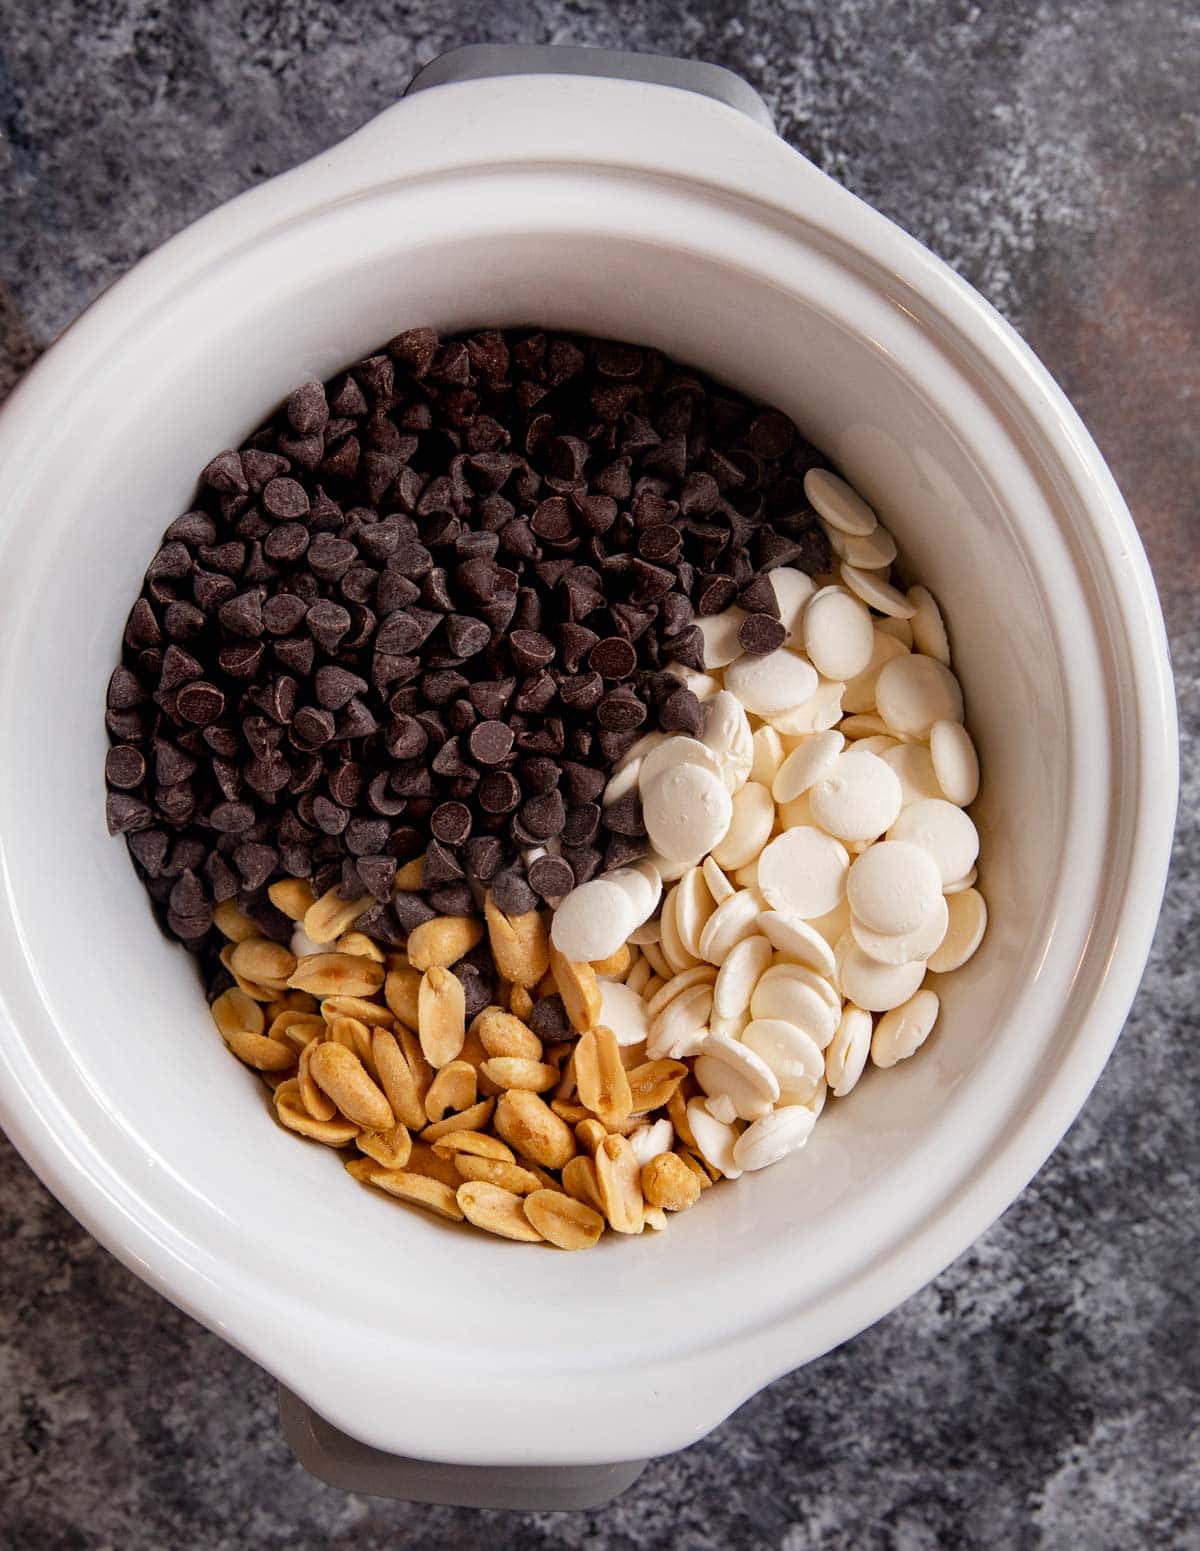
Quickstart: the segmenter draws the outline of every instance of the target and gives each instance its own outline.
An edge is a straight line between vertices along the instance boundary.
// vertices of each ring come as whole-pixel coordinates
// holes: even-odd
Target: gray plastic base
[[[295,1456],[310,1473],[331,1485],[348,1491],[422,1503],[496,1509],[551,1511],[591,1509],[611,1501],[634,1483],[645,1468],[646,1461],[594,1466],[543,1466],[485,1467],[429,1462],[389,1454],[355,1440],[321,1418],[282,1385],[278,1388],[282,1433]]]
[[[509,75],[568,74],[636,81],[690,91],[725,103],[773,132],[775,127],[770,112],[760,95],[741,77],[724,68],[703,62],[627,51],[564,45],[523,46],[482,44],[463,46],[439,56],[416,75],[404,95],[462,81]]]

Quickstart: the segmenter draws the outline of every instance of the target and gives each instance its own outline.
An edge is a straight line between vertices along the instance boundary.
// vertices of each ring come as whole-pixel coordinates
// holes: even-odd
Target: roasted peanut
[[[328,1025],[328,1039],[344,1046],[355,1054],[370,1072],[373,1065],[372,1034],[365,1024],[354,1018],[341,1017],[332,1019]]]
[[[282,1011],[274,1018],[269,1027],[268,1032],[271,1038],[287,1043],[299,1052],[313,1039],[323,1037],[327,1025],[318,1014],[289,1011]]]
[[[458,1205],[465,1217],[476,1226],[494,1234],[519,1242],[542,1242],[542,1236],[522,1211],[521,1197],[512,1192],[482,1181],[469,1181],[460,1186],[457,1193]]]
[[[387,1030],[377,1029],[372,1034],[372,1055],[379,1082],[396,1117],[409,1128],[420,1129],[426,1122],[423,1096],[412,1068],[395,1037]]]
[[[645,1200],[654,1206],[673,1211],[683,1210],[695,1204],[701,1192],[701,1186],[695,1174],[675,1153],[666,1152],[653,1158],[641,1169],[641,1185]]]
[[[587,1117],[579,1121],[575,1126],[575,1133],[578,1145],[590,1155],[594,1155],[596,1150],[600,1144],[609,1133],[601,1122],[591,1117]]]
[[[543,1053],[542,1043],[523,1021],[497,1007],[486,1007],[478,1015],[472,1023],[488,1056],[519,1058],[534,1061],[541,1061]]]
[[[313,1119],[324,1122],[332,1121],[336,1114],[336,1105],[314,1082],[309,1069],[312,1053],[320,1044],[320,1039],[314,1037],[300,1054],[297,1078],[299,1092],[304,1108]]]
[[[377,1168],[369,1175],[369,1183],[395,1197],[421,1206],[445,1218],[461,1222],[464,1214],[456,1199],[456,1193],[452,1186],[428,1175],[415,1173],[408,1169],[390,1170]]]
[[[423,856],[417,856],[398,869],[393,882],[393,892],[419,890],[422,886],[423,882],[424,860]]]
[[[620,1048],[612,1031],[600,1024],[592,1030],[581,1035],[576,1047],[574,1059],[575,1078],[579,1101],[607,1126],[620,1125],[632,1111],[632,1096],[629,1082],[620,1058]]]
[[[605,1226],[603,1216],[589,1205],[566,1194],[554,1191],[540,1190],[526,1195],[523,1204],[524,1214],[545,1241],[563,1250],[577,1250],[591,1248],[597,1243]]]
[[[452,1130],[481,1130],[491,1120],[496,1100],[489,1098],[480,1101],[466,1110],[448,1116],[444,1119],[426,1126],[420,1134],[422,1140],[430,1144]]]
[[[322,1121],[311,1116],[304,1107],[296,1080],[290,1079],[276,1088],[274,1096],[275,1111],[280,1123],[288,1129],[332,1147],[341,1147],[354,1140],[360,1128],[350,1121],[338,1118],[328,1121]]]
[[[305,956],[300,960],[287,983],[291,987],[310,992],[318,997],[343,996],[368,997],[379,989],[384,983],[384,968],[371,960],[349,955],[329,952]]]
[[[423,973],[418,996],[418,1029],[422,1050],[433,1068],[439,1068],[457,1057],[465,1041],[465,997],[462,982],[448,969],[436,965]]]
[[[442,1134],[432,1145],[433,1151],[440,1156],[451,1157],[461,1153],[509,1163],[515,1163],[514,1154],[506,1144],[492,1135],[476,1131],[454,1130]]]
[[[439,1069],[432,1082],[425,1097],[425,1112],[429,1122],[439,1122],[452,1112],[464,1112],[474,1105],[477,1095],[476,1072],[474,1067],[462,1060],[454,1060]]]
[[[416,1030],[419,1019],[419,993],[423,975],[417,971],[406,967],[388,970],[384,987],[384,993],[388,1008],[395,1017],[408,1028]]]
[[[262,936],[240,940],[235,944],[230,962],[235,973],[240,977],[276,991],[284,990],[298,962],[290,950]]]
[[[569,1127],[537,1094],[514,1088],[504,1093],[496,1100],[495,1129],[517,1152],[550,1169],[560,1169],[576,1152],[575,1139]]]
[[[261,1034],[238,1030],[231,1035],[227,1042],[230,1050],[243,1062],[261,1072],[278,1072],[287,1071],[295,1067],[298,1059],[296,1051],[286,1044]]]
[[[551,944],[550,951],[550,966],[569,1019],[573,1027],[582,1033],[595,1029],[599,1021],[601,1005],[597,974],[589,963],[569,961]]]
[[[629,1142],[622,1136],[608,1135],[597,1149],[594,1160],[598,1188],[606,1218],[615,1231],[628,1234],[638,1234],[642,1231],[644,1206],[638,1163]]]
[[[559,1082],[559,1073],[555,1067],[539,1062],[516,1057],[496,1056],[484,1061],[480,1071],[502,1090],[517,1088],[539,1093],[547,1091]]]
[[[562,1170],[563,1188],[569,1196],[584,1203],[603,1215],[604,1208],[599,1189],[594,1161],[591,1157],[580,1155],[569,1160]]]
[[[233,899],[227,899],[216,905],[213,915],[214,924],[229,941],[236,944],[241,941],[261,936],[261,930],[255,922],[241,912]]]
[[[460,916],[442,916],[423,923],[415,928],[409,935],[406,949],[410,964],[414,969],[425,971],[432,967],[449,968],[479,943],[483,934],[483,925],[475,918]]]
[[[317,900],[307,880],[296,878],[284,878],[272,883],[267,890],[271,903],[292,921],[302,922],[307,912]]]
[[[633,954],[628,944],[624,944],[604,960],[592,962],[591,967],[597,979],[615,979],[625,981],[633,960]]]
[[[527,987],[513,985],[511,989],[509,999],[509,1011],[516,1017],[523,1021],[527,1021],[533,1009],[534,1003]]]
[[[490,890],[485,899],[485,915],[492,954],[500,974],[515,985],[528,987],[537,984],[546,972],[549,962],[549,940],[546,927],[540,913],[535,910],[519,916],[508,917],[494,904]]]
[[[680,1150],[675,1154],[696,1180],[701,1192],[712,1187],[713,1183],[705,1167],[692,1153],[686,1150]]]
[[[401,1169],[408,1163],[412,1149],[412,1140],[409,1132],[403,1124],[398,1124],[388,1131],[361,1131],[356,1140],[356,1147],[386,1170]]]
[[[352,1017],[372,1028],[381,1027],[388,1029],[392,1027],[393,1017],[389,1009],[364,997],[336,995],[325,998],[320,1005],[320,1013],[328,1022],[337,1017]]]
[[[338,952],[369,958],[383,965],[387,961],[384,951],[365,934],[357,931],[351,931],[340,936],[337,940],[335,946]]]
[[[351,900],[341,899],[336,885],[312,903],[303,917],[303,931],[310,941],[319,944],[332,943],[344,933],[350,930],[354,922],[375,902],[369,894]]]
[[[465,1152],[454,1154],[454,1163],[460,1175],[466,1180],[482,1180],[521,1196],[542,1188],[538,1177],[530,1171],[516,1164],[497,1159],[482,1157]]]
[[[265,1026],[265,1020],[261,1005],[254,999],[238,988],[233,987],[220,994],[211,1004],[210,1013],[221,1035],[228,1040],[232,1034],[241,1031],[262,1034]]]
[[[326,1042],[317,1046],[309,1058],[309,1071],[313,1080],[334,1102],[345,1117],[361,1128],[374,1131],[388,1131],[395,1125],[395,1118],[384,1094],[371,1079],[359,1058],[343,1045],[335,1042]]]
[[[667,1104],[682,1080],[687,1074],[687,1067],[681,1062],[668,1059],[659,1059],[637,1066],[626,1074],[631,1094],[633,1113],[642,1113],[657,1109]]]

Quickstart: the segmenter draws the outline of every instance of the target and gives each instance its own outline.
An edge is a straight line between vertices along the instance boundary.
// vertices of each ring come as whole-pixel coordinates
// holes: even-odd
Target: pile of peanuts
[[[266,937],[229,902],[217,909],[217,924],[228,940],[221,959],[236,983],[212,1002],[212,1017],[231,1051],[261,1075],[273,1092],[275,1117],[288,1131],[336,1149],[356,1150],[346,1169],[355,1179],[394,1197],[512,1240],[577,1249],[593,1247],[607,1227],[625,1235],[666,1227],[666,1213],[690,1207],[721,1173],[698,1150],[686,1107],[700,1092],[685,1061],[646,1058],[645,1046],[622,1046],[600,1020],[602,985],[622,981],[635,961],[629,947],[598,964],[569,962],[551,946],[543,912],[508,917],[487,897],[484,918],[439,916],[412,931],[404,952],[387,950],[352,928],[362,902],[340,900],[334,890],[317,900],[302,879],[273,884],[270,897],[321,951],[300,956]],[[486,929],[505,1003],[487,1007],[467,1024],[461,983],[451,967],[479,943]],[[526,1022],[538,998],[560,995],[577,1038],[545,1046]],[[417,887],[418,860],[401,884]]]

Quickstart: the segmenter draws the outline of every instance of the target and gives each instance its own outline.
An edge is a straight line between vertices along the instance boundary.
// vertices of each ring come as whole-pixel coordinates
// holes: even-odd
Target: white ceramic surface
[[[0,864],[0,1122],[49,1186],[99,1238],[147,1281],[258,1360],[339,1428],[389,1452],[478,1464],[599,1462],[644,1457],[691,1443],[764,1383],[850,1336],[931,1278],[1004,1208],[1054,1146],[1100,1071],[1136,988],[1159,903],[1174,808],[1175,730],[1162,623],[1135,530],[1093,443],[1044,370],[982,300],[938,261],[757,126],[725,106],[660,86],[546,77],[448,85],[397,106],[333,151],[218,210],[144,261],[58,342],[0,417]],[[352,1187],[335,1157],[272,1126],[264,1089],[221,1048],[185,956],[159,939],[122,845],[103,832],[101,703],[126,611],[163,525],[187,506],[197,468],[250,430],[296,381],[330,372],[407,325],[430,322],[447,329],[530,321],[650,342],[788,410],[872,500],[945,610],[985,771],[981,876],[993,919],[984,951],[945,985],[941,1028],[920,1056],[829,1106],[804,1154],[713,1193],[663,1233],[573,1257],[487,1240]]]

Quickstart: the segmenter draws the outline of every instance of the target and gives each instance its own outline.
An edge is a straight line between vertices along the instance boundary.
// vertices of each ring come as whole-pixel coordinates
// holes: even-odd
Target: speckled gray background
[[[95,292],[182,225],[227,197],[337,140],[394,99],[416,67],[460,41],[576,42],[686,53],[732,66],[760,88],[789,140],[948,259],[1016,322],[1074,398],[1126,491],[1157,573],[1173,641],[1184,730],[1185,786],[1173,877],[1147,976],[1122,1041],[1087,1107],[1048,1166],[976,1248],[874,1330],[758,1396],[701,1445],[656,1464],[615,1506],[584,1515],[489,1516],[342,1495],[303,1474],[278,1436],[271,1380],[149,1291],[86,1236],[0,1140],[0,1547],[3,1551],[382,1547],[713,1548],[1062,1548],[1200,1547],[1197,1074],[1200,1065],[1196,743],[1200,657],[1200,439],[1195,431],[1200,303],[1197,100],[1200,12],[1180,0],[831,1],[827,3],[550,0],[477,6],[457,0],[40,0],[0,0],[0,396]]]

